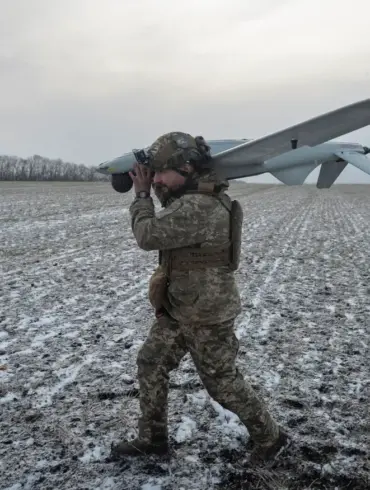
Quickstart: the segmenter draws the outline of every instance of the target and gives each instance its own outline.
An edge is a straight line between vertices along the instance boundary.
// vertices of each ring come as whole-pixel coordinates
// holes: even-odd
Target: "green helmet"
[[[170,132],[161,136],[154,141],[147,151],[149,158],[149,164],[153,171],[162,171],[166,169],[170,169],[177,170],[187,163],[195,163],[210,159],[210,148],[201,136],[193,137],[189,134],[181,132]]]

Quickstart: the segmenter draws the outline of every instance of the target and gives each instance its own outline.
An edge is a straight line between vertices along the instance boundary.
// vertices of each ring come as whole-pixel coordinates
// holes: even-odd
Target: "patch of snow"
[[[192,438],[193,433],[196,429],[197,426],[195,421],[189,418],[190,417],[183,416],[181,422],[178,427],[176,432],[175,439],[178,443],[183,442]]]
[[[0,193],[2,216],[0,221],[2,278],[0,348],[1,363],[8,369],[0,371],[0,443],[4,449],[0,463],[0,487],[15,490],[43,487],[74,489],[81,485],[102,490],[170,488],[200,490],[228,488],[238,476],[240,466],[247,455],[249,434],[237,416],[208,397],[189,354],[171,375],[169,398],[169,428],[171,440],[175,440],[173,456],[168,463],[154,457],[133,459],[124,467],[104,462],[113,441],[136,436],[139,405],[136,356],[148,332],[154,316],[147,295],[148,279],[157,264],[157,252],[140,251],[132,234],[128,209],[132,196],[113,192],[110,185],[41,183],[31,186],[0,184],[9,190]],[[276,419],[294,435],[294,444],[283,463],[273,468],[276,489],[290,479],[293,487],[304,488],[319,478],[322,488],[342,488],[342,481],[362,490],[369,470],[368,395],[370,381],[367,364],[369,340],[369,213],[370,205],[368,187],[336,186],[323,192],[311,186],[247,186],[233,191],[247,211],[244,222],[241,266],[236,274],[244,310],[234,324],[240,347],[237,366],[269,406]],[[247,465],[244,479],[258,477]]]
[[[148,483],[141,485],[141,490],[162,490],[162,486],[160,485]]]
[[[61,378],[60,381],[49,387],[48,388],[44,387],[36,390],[37,396],[33,405],[34,408],[40,408],[52,405],[54,395],[55,395],[62,390],[68,385],[75,381],[80,371],[85,365],[90,364],[94,361],[93,355],[88,355],[84,361],[80,363],[74,365],[70,365],[66,368],[60,369],[59,373],[57,372],[57,376]]]
[[[0,397],[0,404],[3,405],[13,401],[16,399],[17,399],[17,394],[13,392],[9,392],[4,396]]]
[[[100,461],[104,452],[104,451],[100,446],[96,446],[94,447],[86,450],[86,452],[78,459],[83,463],[90,463],[98,461]]]

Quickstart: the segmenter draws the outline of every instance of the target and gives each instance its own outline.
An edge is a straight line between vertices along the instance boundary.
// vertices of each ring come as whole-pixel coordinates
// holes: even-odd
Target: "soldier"
[[[169,372],[177,367],[186,353],[190,353],[199,375],[210,396],[225,408],[235,413],[245,425],[255,446],[250,459],[255,462],[265,461],[275,456],[286,444],[287,436],[274,420],[263,403],[236,367],[235,362],[239,346],[234,330],[234,321],[241,311],[241,302],[234,275],[239,263],[242,219],[242,211],[239,203],[231,200],[227,193],[228,183],[217,176],[212,166],[209,147],[201,136],[194,138],[186,133],[172,132],[159,137],[148,149],[146,165],[137,164],[131,176],[136,196],[130,207],[132,230],[140,249],[159,251],[159,264],[150,281],[149,296],[156,318],[137,358],[141,416],[138,423],[139,433],[137,439],[112,446],[111,458],[118,459],[125,455],[138,455],[148,453],[165,454],[168,450],[167,404]],[[150,192],[152,186],[164,209],[156,214]]]

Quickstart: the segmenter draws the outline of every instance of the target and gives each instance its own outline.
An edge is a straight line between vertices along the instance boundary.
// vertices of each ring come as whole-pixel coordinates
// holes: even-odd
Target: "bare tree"
[[[22,181],[102,181],[109,180],[109,177],[96,172],[95,167],[88,167],[82,164],[76,164],[62,161],[61,159],[50,159],[37,155],[24,159],[14,156],[0,155],[0,180],[13,181],[13,180]]]

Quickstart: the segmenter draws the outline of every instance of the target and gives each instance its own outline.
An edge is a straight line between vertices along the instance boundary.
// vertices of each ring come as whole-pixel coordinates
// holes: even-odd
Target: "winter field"
[[[173,443],[171,458],[150,457],[125,460],[121,465],[107,461],[111,442],[135,436],[138,411],[138,385],[136,377],[136,354],[150,327],[153,315],[147,296],[147,283],[157,261],[157,253],[140,251],[132,235],[128,207],[132,196],[115,193],[109,183],[42,183],[0,182],[0,486],[1,490],[41,489],[106,490],[366,489],[370,488],[370,370],[369,351],[370,317],[370,185],[340,185],[322,192],[311,186],[296,187],[235,183],[230,192],[244,204],[245,214],[242,265],[237,274],[244,308],[235,325],[240,342],[239,367],[267,402],[276,418],[290,431],[294,442],[282,459],[267,467],[248,466],[248,433],[233,414],[224,410],[205,393],[188,354],[171,377],[170,406],[170,432]]]

